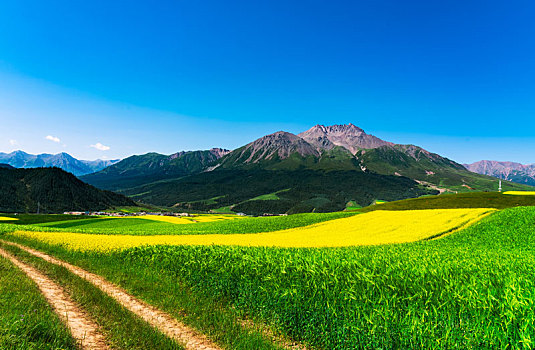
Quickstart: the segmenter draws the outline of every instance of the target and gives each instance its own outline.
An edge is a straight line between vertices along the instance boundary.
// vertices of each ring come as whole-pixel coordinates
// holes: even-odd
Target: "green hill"
[[[9,169],[0,168],[0,212],[36,212],[39,206],[40,212],[47,213],[56,213],[66,211],[84,211],[101,210],[116,206],[136,206],[135,202],[119,194],[98,189],[81,181],[73,175],[57,168]]]
[[[274,213],[323,212],[343,210],[348,201],[353,201],[362,206],[368,205],[378,198],[390,201],[437,193],[437,191],[426,189],[406,177],[388,176],[357,171],[271,170],[255,169],[240,169],[224,170],[219,169],[177,179],[165,180],[121,191],[121,193],[146,202],[185,209],[200,210],[209,210],[231,206],[233,211],[253,214]],[[264,200],[258,200],[259,196],[271,194],[276,192],[278,200],[271,196]]]
[[[121,161],[98,172],[80,177],[83,181],[103,189],[112,190],[124,189],[160,180],[172,178],[176,178],[199,172],[203,170],[218,159],[224,154],[229,152],[225,150],[215,148],[210,150],[202,151],[181,152],[170,155],[166,155],[155,153],[149,153],[142,155],[136,155],[126,158]]]
[[[366,212],[376,210],[408,210],[431,209],[469,208],[495,208],[500,209],[523,206],[535,206],[535,195],[510,195],[497,192],[466,192],[468,193],[446,194],[401,200],[355,210],[361,212]]]
[[[451,191],[496,191],[498,187],[498,179],[493,177],[474,173],[468,170],[462,165],[413,145],[389,145],[372,149],[360,150],[356,155],[368,171],[381,174],[405,176],[425,184]],[[534,189],[532,187],[503,180],[502,186],[504,190],[525,190]]]

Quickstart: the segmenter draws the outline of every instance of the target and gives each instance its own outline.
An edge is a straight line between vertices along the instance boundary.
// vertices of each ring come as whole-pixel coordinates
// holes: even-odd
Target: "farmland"
[[[256,234],[216,234],[194,235],[155,235],[151,236],[111,235],[103,235],[76,233],[26,231],[18,230],[9,234],[13,236],[35,239],[54,245],[61,245],[73,250],[86,251],[105,251],[120,250],[143,246],[166,245],[192,245],[197,246],[208,245],[283,247],[336,247],[386,244],[412,242],[439,236],[467,226],[479,220],[494,211],[487,209],[441,209],[437,210],[405,211],[378,211],[329,221],[304,227]]]
[[[506,195],[513,195],[522,196],[531,195],[535,195],[535,191],[507,191],[503,193]]]
[[[414,209],[424,203],[413,200],[386,203],[352,212],[292,215],[283,217],[251,218],[182,224],[139,218],[92,218],[41,222],[28,225],[24,218],[0,224],[0,238],[33,247],[104,277],[139,298],[206,334],[225,349],[265,349],[285,347],[288,342],[312,349],[385,348],[496,348],[527,349],[535,347],[535,239],[534,235],[535,207],[515,207],[528,196],[482,196],[457,195],[465,208],[451,208],[454,196],[424,197],[419,200],[431,205],[447,207],[433,210]],[[133,335],[128,343],[128,331],[115,329],[111,320],[95,311],[103,324],[109,324],[109,335],[117,334],[117,348],[128,348],[125,344],[135,344],[141,337]],[[13,247],[0,243],[1,247],[55,275],[55,270]],[[502,210],[489,209],[477,203],[489,202],[495,206],[511,206]],[[78,284],[62,272],[62,279],[73,288]],[[164,349],[165,340],[151,333],[152,339]],[[44,328],[55,329],[51,323]]]
[[[70,220],[62,217],[62,221],[52,222],[49,215],[44,216],[30,215],[23,216],[17,221],[4,221],[8,223],[19,224],[19,229],[40,230],[44,231],[49,230],[71,232],[102,234],[154,235],[210,234],[215,232],[224,234],[237,233],[253,233],[268,232],[304,226],[335,219],[352,216],[357,213],[345,212],[334,212],[336,213],[298,214],[289,216],[267,217],[249,217],[241,219],[234,215],[235,220],[211,220],[210,217],[219,217],[219,215],[212,215],[195,223],[190,221],[188,225],[176,225],[172,223],[144,219],[140,217],[126,218],[92,217],[88,218],[81,216],[69,216],[75,220]],[[34,223],[26,227],[21,227],[28,223]]]
[[[492,208],[501,209],[522,206],[535,206],[535,196],[529,195],[530,192],[522,191],[517,191],[515,195],[507,195],[508,192],[501,193],[497,192],[473,192],[454,194],[446,194],[431,196],[424,196],[417,198],[384,203],[379,206],[369,206],[356,210],[359,212],[367,212],[377,210],[407,210],[430,209],[467,208]]]

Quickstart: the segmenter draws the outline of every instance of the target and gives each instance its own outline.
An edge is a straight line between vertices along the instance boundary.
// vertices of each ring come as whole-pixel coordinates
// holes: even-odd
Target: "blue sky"
[[[214,147],[235,148],[267,133],[283,130],[298,133],[316,124],[353,123],[388,141],[416,144],[460,162],[490,159],[535,163],[535,20],[535,3],[531,1],[261,1],[29,1],[0,2],[0,151],[23,150],[33,153],[64,151],[82,159],[117,158],[153,151],[164,153]]]

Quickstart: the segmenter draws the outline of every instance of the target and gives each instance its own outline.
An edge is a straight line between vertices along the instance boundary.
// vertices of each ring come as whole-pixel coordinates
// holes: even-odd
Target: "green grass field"
[[[468,193],[450,194],[445,194],[434,196],[425,196],[417,198],[390,202],[375,206],[371,206],[358,209],[359,212],[366,212],[376,210],[407,210],[430,209],[467,208],[494,208],[501,209],[522,206],[535,206],[535,196],[525,195],[509,195],[498,192],[466,192]]]
[[[12,220],[4,221],[0,218],[0,224],[5,223],[13,224],[18,225],[28,225],[46,223],[54,223],[63,221],[86,220],[92,219],[96,219],[98,217],[84,216],[69,215],[59,214],[16,214],[18,215],[10,214],[0,214],[0,217],[6,217],[18,219],[13,221]]]
[[[182,284],[195,293],[221,304],[224,310],[236,309],[240,316],[257,319],[292,338],[308,344],[312,348],[475,348],[531,348],[535,331],[535,239],[534,231],[535,209],[522,207],[500,211],[474,226],[441,239],[408,244],[336,249],[295,249],[212,247],[146,247],[110,254],[78,253],[37,245],[120,283],[155,304],[163,289],[168,293],[175,293],[172,284]],[[177,307],[172,301],[166,307]],[[135,270],[135,277],[127,277]]]
[[[118,254],[111,259],[125,264],[152,265],[154,269],[176,275],[195,290],[224,300],[248,314],[252,313],[279,327],[293,337],[319,348],[483,348],[528,348],[533,346],[535,330],[535,241],[534,229],[535,208],[517,208],[503,211],[464,231],[439,240],[416,243],[366,248],[326,249],[257,249],[218,247],[142,248]]]
[[[382,204],[343,213],[309,214],[178,225],[136,218],[120,219],[79,219],[50,222],[47,215],[42,224],[25,225],[0,224],[0,236],[30,245],[97,273],[120,285],[138,297],[184,320],[197,328],[214,335],[219,343],[233,349],[260,349],[277,348],[265,335],[240,328],[241,320],[248,320],[270,334],[302,343],[311,349],[383,348],[432,349],[531,349],[535,346],[535,205],[535,196],[509,195],[491,192],[432,196]],[[110,253],[76,252],[34,241],[1,234],[17,229],[54,230],[117,234],[255,233],[303,226],[372,210],[401,210],[435,208],[466,208],[471,207],[504,208],[470,227],[441,238],[411,243],[363,247],[335,248],[253,248],[224,246],[148,246]],[[77,285],[63,276],[63,282]],[[96,309],[103,302],[94,301]],[[110,332],[121,332],[111,326]]]

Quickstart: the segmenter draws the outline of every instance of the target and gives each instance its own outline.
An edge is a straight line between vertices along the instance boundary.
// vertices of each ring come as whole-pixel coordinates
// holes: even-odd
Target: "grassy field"
[[[62,221],[85,220],[95,219],[98,217],[85,216],[81,216],[58,214],[0,214],[0,223],[7,223],[19,225],[29,225],[45,223],[53,223]]]
[[[535,345],[535,208],[520,205],[535,205],[535,196],[491,192],[433,196],[381,204],[351,212],[201,222],[181,225],[138,218],[69,220],[52,223],[46,215],[41,226],[0,224],[0,237],[35,247],[99,274],[120,285],[133,294],[213,336],[220,344],[233,349],[267,349],[280,347],[265,334],[299,342],[312,349],[382,348],[439,349],[533,349]],[[11,249],[21,257],[44,269],[81,295],[84,287],[48,266]],[[122,245],[119,250],[81,251],[75,247],[106,244],[107,238]],[[101,315],[103,324],[109,324],[109,334],[121,334],[112,321]],[[93,302],[95,310],[113,308],[96,297]],[[352,245],[347,247],[321,248],[326,245]],[[129,339],[118,337],[118,344],[127,344]],[[241,324],[254,324],[253,329],[243,329]],[[129,240],[143,246],[129,248]],[[304,241],[316,248],[302,248]],[[418,210],[432,207],[439,210]]]
[[[276,248],[208,246],[144,247],[109,253],[71,251],[32,241],[26,242],[93,270],[119,283],[148,301],[160,305],[161,292],[178,293],[171,284],[182,284],[197,295],[220,304],[223,310],[235,310],[243,317],[258,320],[292,338],[307,344],[312,348],[344,349],[349,348],[432,348],[451,349],[510,348],[533,348],[535,329],[535,238],[534,232],[535,208],[522,208],[499,211],[468,228],[440,239],[369,247],[329,248]],[[170,309],[176,306],[168,294],[165,307]],[[25,239],[7,236],[20,241]]]
[[[469,193],[449,194],[445,194],[434,196],[425,196],[418,198],[395,201],[373,206],[366,207],[356,210],[359,212],[367,212],[377,210],[407,210],[430,209],[467,208],[494,208],[501,209],[522,206],[535,206],[535,197],[524,192],[518,192],[517,195],[509,195],[498,192],[467,192]]]

